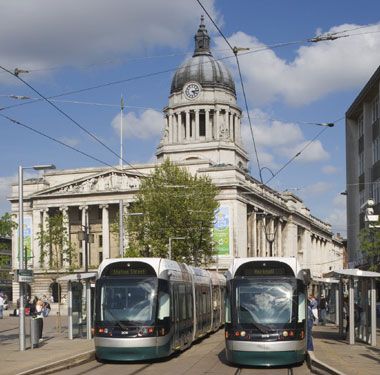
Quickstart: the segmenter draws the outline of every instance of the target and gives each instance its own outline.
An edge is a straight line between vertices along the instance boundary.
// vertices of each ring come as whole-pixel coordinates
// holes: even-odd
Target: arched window
[[[60,302],[61,298],[61,288],[59,284],[60,283],[54,282],[50,284],[51,295],[52,295],[54,302]]]

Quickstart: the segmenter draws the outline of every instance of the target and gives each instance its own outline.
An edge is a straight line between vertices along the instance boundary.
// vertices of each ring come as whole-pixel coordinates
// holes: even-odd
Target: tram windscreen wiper
[[[266,326],[258,323],[256,322],[251,322],[252,325],[256,328],[262,333],[266,334],[268,333],[272,330],[271,327]]]
[[[107,310],[107,313],[113,318],[115,323],[123,330],[127,330],[129,328],[126,326],[111,313],[110,310]]]

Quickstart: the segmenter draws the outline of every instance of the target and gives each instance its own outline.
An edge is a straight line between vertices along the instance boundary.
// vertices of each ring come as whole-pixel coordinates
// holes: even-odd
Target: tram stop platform
[[[9,316],[9,312],[5,311],[4,319],[0,319],[0,375],[23,375],[55,373],[60,369],[71,367],[94,359],[94,347],[93,340],[81,339],[68,340],[67,317],[62,317],[61,326],[61,332],[58,332],[57,316],[50,316],[44,319],[43,341],[38,348],[30,349],[29,338],[28,317],[26,327],[26,350],[20,353],[19,349],[18,318]],[[325,326],[314,326],[313,331],[314,344],[315,350],[310,354],[313,373],[343,375],[378,375],[380,371],[380,329],[377,330],[377,347],[372,347],[367,344],[362,344],[358,342],[354,345],[349,345],[348,341],[340,338],[338,327],[329,324]],[[220,341],[218,345],[222,351],[224,343],[223,331],[219,331],[216,335]],[[267,374],[271,375],[271,370],[267,369]],[[256,373],[252,369],[252,374]]]
[[[350,345],[348,339],[343,339],[339,334],[339,327],[332,324],[328,324],[324,326],[318,325],[313,327],[313,332],[314,352],[310,353],[311,363],[313,372],[318,372],[322,374],[368,375],[376,375],[380,374],[380,329],[377,329],[377,346],[375,347],[356,341],[355,345]]]

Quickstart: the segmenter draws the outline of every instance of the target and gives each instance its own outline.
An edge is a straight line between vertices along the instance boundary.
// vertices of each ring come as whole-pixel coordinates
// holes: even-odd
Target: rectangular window
[[[379,159],[380,161],[380,139],[378,136],[373,142],[373,163],[376,163]]]
[[[373,100],[371,104],[372,122],[373,124],[379,117],[379,98],[377,95],[374,100]]]
[[[83,265],[83,254],[81,251],[79,254],[79,267],[81,268]]]
[[[378,179],[374,181],[372,187],[373,187],[372,191],[373,195],[373,200],[374,198],[375,204],[376,204],[380,203],[380,178],[378,178]]]
[[[99,264],[102,262],[103,258],[103,252],[99,252],[98,255]]]
[[[363,115],[361,114],[358,119],[358,137],[359,139],[362,135],[363,137],[363,130],[364,132],[363,127],[364,127],[363,120]]]
[[[101,235],[99,235],[98,240],[98,244],[99,248],[102,248],[103,246],[103,236]]]
[[[359,155],[359,176],[363,174],[364,172],[364,154],[362,151]]]

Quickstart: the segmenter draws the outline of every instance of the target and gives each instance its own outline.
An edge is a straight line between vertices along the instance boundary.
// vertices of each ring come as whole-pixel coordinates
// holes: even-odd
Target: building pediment
[[[71,182],[49,188],[34,194],[33,197],[44,196],[58,196],[82,194],[90,194],[106,192],[121,191],[138,190],[140,186],[141,176],[139,175],[128,172],[124,172],[113,170],[115,171],[102,172],[102,173],[75,180]]]

